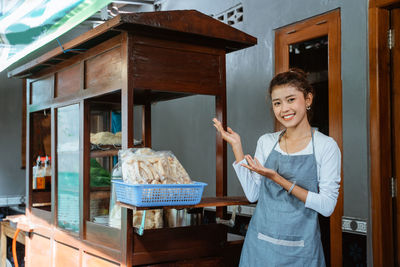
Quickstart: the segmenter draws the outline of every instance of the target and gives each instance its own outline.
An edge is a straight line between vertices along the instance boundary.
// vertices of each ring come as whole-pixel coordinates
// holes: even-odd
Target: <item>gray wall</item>
[[[22,80],[8,79],[6,73],[2,72],[0,75],[0,143],[1,150],[0,157],[0,198],[7,197],[25,195],[25,171],[19,167],[21,167],[21,140],[22,118]]]
[[[21,79],[7,77],[7,72],[18,66],[23,64],[37,57],[58,46],[57,41],[53,41],[45,46],[4,70],[0,74],[0,145],[2,153],[0,153],[0,198],[12,196],[16,196],[25,195],[25,170],[21,168],[21,145],[22,123],[22,89],[23,83]],[[77,26],[73,31],[72,31],[58,38],[62,44],[72,39],[89,30],[90,26]]]

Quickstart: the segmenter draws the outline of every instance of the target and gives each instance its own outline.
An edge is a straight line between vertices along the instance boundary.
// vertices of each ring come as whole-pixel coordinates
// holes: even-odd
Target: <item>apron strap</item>
[[[277,145],[278,144],[285,133],[286,131],[286,129],[284,130],[280,133],[277,141],[273,147],[271,151],[273,151]]]

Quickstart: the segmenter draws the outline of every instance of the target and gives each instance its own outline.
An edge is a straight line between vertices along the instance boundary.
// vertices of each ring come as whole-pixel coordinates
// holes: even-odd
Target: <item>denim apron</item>
[[[305,266],[310,267],[319,266],[325,266],[325,262],[321,240],[317,212],[311,209],[306,208],[303,202],[290,194],[279,185],[269,179],[264,177],[261,182],[259,199],[254,214],[251,219],[242,250],[240,261],[240,267],[277,266]],[[274,149],[284,133],[280,135],[269,156],[264,166],[276,171],[284,178],[309,191],[318,193],[318,182],[317,165],[315,157],[314,136],[312,131],[313,154],[305,155],[283,155]]]

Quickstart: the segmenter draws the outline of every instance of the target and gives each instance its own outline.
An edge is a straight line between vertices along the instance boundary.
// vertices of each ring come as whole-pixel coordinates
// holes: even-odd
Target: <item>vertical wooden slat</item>
[[[56,152],[56,140],[57,136],[56,127],[56,115],[55,108],[52,107],[51,110],[51,174],[52,172],[51,179],[51,223],[54,225],[57,221],[57,209],[56,211],[57,206],[56,204],[57,194],[55,166]]]
[[[84,174],[84,170],[87,166],[85,168],[85,148],[84,144],[85,134],[84,128],[85,122],[85,109],[84,100],[79,101],[79,237],[83,240],[86,232],[84,225],[85,224],[84,217],[84,206],[85,198],[84,200],[85,193],[84,195],[84,190],[88,190],[88,188],[85,188],[84,183],[85,179]]]
[[[82,194],[80,199],[83,199],[83,209],[81,214],[83,223],[83,227],[81,230],[81,235],[83,239],[86,239],[87,228],[86,225],[86,221],[90,220],[90,161],[90,105],[88,101],[84,101],[83,106],[84,114],[82,114],[83,118],[83,145],[84,143],[83,152],[83,181]]]
[[[21,168],[24,169],[26,168],[26,125],[27,99],[27,94],[26,96],[27,90],[27,81],[26,79],[22,79],[22,125],[21,144]]]
[[[394,249],[395,255],[395,263],[398,267],[400,263],[400,230],[400,198],[399,194],[400,190],[400,140],[400,91],[400,33],[400,8],[391,10],[391,28],[394,32],[394,46],[392,49],[392,68],[391,72],[392,80],[392,127],[393,136],[392,137],[392,148],[394,149],[393,158],[393,176],[397,180],[396,186],[397,186],[396,190],[397,194],[396,199],[395,210],[396,222],[394,231],[396,236]]]
[[[221,134],[217,132],[216,143],[216,197],[227,196],[227,144],[222,138]],[[225,130],[227,125],[227,114],[226,91],[226,79],[225,81],[226,68],[225,55],[220,55],[220,67],[221,77],[223,77],[221,89],[219,93],[216,97],[216,118],[221,121],[222,124]],[[221,207],[216,209],[216,216],[223,219],[226,215],[226,207]]]
[[[133,35],[129,33],[125,32],[122,34],[121,55],[122,60],[121,65],[122,72],[121,75],[122,82],[121,97],[121,112],[122,134],[122,149],[133,147],[134,134],[133,129],[134,121],[134,98],[134,91],[133,68],[131,59],[133,52],[132,44],[133,42]],[[133,233],[132,216],[133,218],[132,210],[124,208],[122,208],[121,213],[121,267],[132,267],[133,243],[132,237]]]
[[[32,181],[31,176],[32,178],[31,157],[31,148],[30,141],[32,138],[30,127],[31,115],[29,111],[28,104],[27,104],[26,125],[26,169],[27,167],[26,176],[26,214],[28,217],[31,215],[32,197]],[[30,102],[30,98],[31,84],[30,80],[27,80],[27,84],[26,99],[27,103],[31,103]]]
[[[0,249],[1,257],[0,266],[3,267],[3,266],[6,267],[7,248],[7,238],[5,234],[5,229],[4,222],[3,222],[1,223],[0,224]]]
[[[329,90],[328,94],[329,108],[329,135],[334,138],[343,153],[343,135],[342,124],[343,120],[342,115],[342,92],[341,69],[341,33],[340,12],[336,10],[328,23],[328,60],[328,76]],[[342,224],[344,191],[343,188],[343,164],[341,164],[341,179],[338,198],[335,210],[330,218],[330,240],[331,266],[342,266],[343,262],[342,251],[342,243]]]
[[[143,106],[142,113],[142,138],[144,146],[147,147],[151,148],[151,103],[147,103]]]
[[[370,143],[371,185],[371,207],[373,259],[374,266],[393,266],[393,240],[391,223],[392,221],[392,202],[390,196],[390,179],[391,165],[390,154],[391,156],[390,139],[390,70],[389,68],[390,56],[386,41],[387,41],[386,34],[389,27],[389,11],[370,5],[369,12],[369,62],[370,84]]]

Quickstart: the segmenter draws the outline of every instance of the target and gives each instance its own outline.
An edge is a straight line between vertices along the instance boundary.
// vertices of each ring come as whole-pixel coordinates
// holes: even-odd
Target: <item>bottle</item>
[[[47,190],[51,190],[51,174],[52,176],[51,168],[51,163],[50,159],[46,154],[44,169],[45,185],[45,189]]]
[[[43,163],[40,156],[39,155],[37,162],[36,179],[36,188],[34,189],[45,189],[45,169],[43,165]]]
[[[40,157],[39,155],[36,161],[36,165],[34,167],[33,165],[32,178],[32,189],[37,189],[37,176],[40,163]]]

